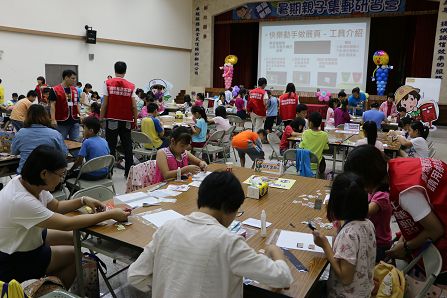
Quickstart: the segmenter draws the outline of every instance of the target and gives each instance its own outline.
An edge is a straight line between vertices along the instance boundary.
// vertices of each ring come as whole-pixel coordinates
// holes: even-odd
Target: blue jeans
[[[75,123],[71,125],[60,125],[59,123],[56,129],[61,133],[62,137],[64,140],[67,139],[67,135],[68,137],[68,139],[74,141],[78,141],[79,139],[80,129],[80,125],[79,123]]]

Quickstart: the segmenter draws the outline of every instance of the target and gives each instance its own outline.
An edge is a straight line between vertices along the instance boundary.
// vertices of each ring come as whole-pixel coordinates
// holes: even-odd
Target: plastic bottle
[[[176,181],[181,181],[181,169],[179,166],[177,169],[177,177]]]
[[[266,214],[265,210],[262,210],[261,215],[261,237],[265,237],[267,236],[266,227]]]

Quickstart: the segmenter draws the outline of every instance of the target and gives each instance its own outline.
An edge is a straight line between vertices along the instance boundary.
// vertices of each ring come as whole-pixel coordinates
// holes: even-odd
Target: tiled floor
[[[439,127],[438,129],[430,134],[429,139],[433,141],[437,152],[435,157],[444,161],[447,162],[447,127]],[[112,279],[112,284],[113,288],[118,290],[117,295],[119,297],[150,297],[150,294],[144,294],[133,289],[127,285],[126,273],[122,273]],[[122,170],[115,169],[114,180],[117,193],[121,194],[125,192],[125,181]],[[122,267],[121,265],[113,264],[110,259],[104,258],[109,268],[109,273],[112,273]],[[113,297],[108,292],[104,284],[101,280],[101,290],[105,293],[104,297]],[[272,150],[268,144],[263,146],[267,156],[270,156]],[[332,168],[332,162],[327,160],[327,169]],[[398,229],[396,224],[392,222],[392,228],[394,232]],[[232,153],[231,155],[231,159],[235,164],[240,165],[240,163],[235,161]],[[341,166],[337,164],[337,170],[341,172]],[[246,166],[250,166],[249,161]]]

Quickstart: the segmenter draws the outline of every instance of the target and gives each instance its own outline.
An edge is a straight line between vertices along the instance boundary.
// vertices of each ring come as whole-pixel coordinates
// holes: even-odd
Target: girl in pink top
[[[205,98],[204,94],[202,93],[197,93],[194,103],[195,106],[203,106],[203,105]]]
[[[350,122],[350,115],[347,109],[347,104],[348,104],[346,100],[343,100],[341,106],[335,109],[334,114],[334,126],[336,127],[341,124],[344,124]]]
[[[326,125],[324,126],[331,128],[335,127],[334,114],[334,110],[336,107],[336,101],[335,99],[331,99],[330,98],[328,106],[329,105],[327,112],[326,119]]]
[[[178,127],[172,132],[170,147],[159,149],[156,158],[156,170],[154,182],[157,183],[169,179],[177,177],[177,169],[180,168],[181,170],[182,177],[191,174],[195,174],[201,170],[205,170],[207,166],[205,162],[196,157],[187,150],[190,146],[191,142],[191,134],[186,127]]]

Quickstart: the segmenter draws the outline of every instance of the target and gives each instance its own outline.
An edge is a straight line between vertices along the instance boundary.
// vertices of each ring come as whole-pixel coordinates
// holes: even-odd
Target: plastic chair
[[[280,148],[279,146],[281,141],[277,134],[273,132],[272,132],[267,135],[267,140],[269,144],[272,149],[272,153],[270,157],[270,161],[272,159],[282,160],[283,158],[283,157],[280,152]]]
[[[149,136],[142,132],[135,131],[131,131],[131,138],[134,146],[133,153],[136,154],[147,156],[148,156],[150,160],[157,153],[157,149],[156,148],[150,149],[145,148],[144,145],[152,145],[152,142]]]
[[[235,133],[239,133],[245,130],[245,121],[238,116],[236,115],[228,115],[227,117],[229,121],[232,126],[235,126],[235,130],[234,131]]]
[[[284,152],[283,156],[284,170],[285,171],[292,166],[296,167],[296,163],[295,165],[296,159],[296,151],[301,149],[289,149]],[[317,156],[314,153],[310,152],[310,162],[311,164],[315,164],[318,165],[316,166],[318,172],[319,164],[319,160]],[[314,174],[316,179],[317,173],[313,171],[312,171]],[[290,161],[290,166],[289,164]]]
[[[208,161],[211,161],[210,157],[212,156],[210,155],[216,154],[222,152],[224,161],[226,162],[226,156],[225,152],[226,150],[222,144],[223,138],[226,132],[224,131],[216,131],[209,137],[204,146],[205,147],[199,148],[193,148],[195,154],[196,153],[206,153],[208,158]]]
[[[434,147],[430,147],[432,148],[429,148],[429,157],[432,158],[435,156],[436,152],[436,151]]]
[[[429,149],[434,147],[433,141],[427,141],[427,144]]]
[[[112,175],[113,167],[115,162],[115,158],[111,155],[108,155],[95,158],[88,161],[81,166],[78,176],[75,178],[68,179],[66,182],[67,185],[71,187],[70,197],[77,190],[90,187],[92,186],[101,185],[109,187],[112,187],[114,193],[115,193],[114,182],[113,184]],[[81,178],[81,174],[88,173],[99,170],[107,167],[107,174],[106,178],[94,181],[84,180]]]
[[[441,271],[442,265],[442,258],[437,248],[431,243],[426,249],[415,258],[402,270],[405,275],[417,264],[418,264],[421,258],[423,259],[424,268],[426,278],[424,287],[420,291],[414,298],[419,298],[426,297],[426,294],[434,283],[437,277]]]

